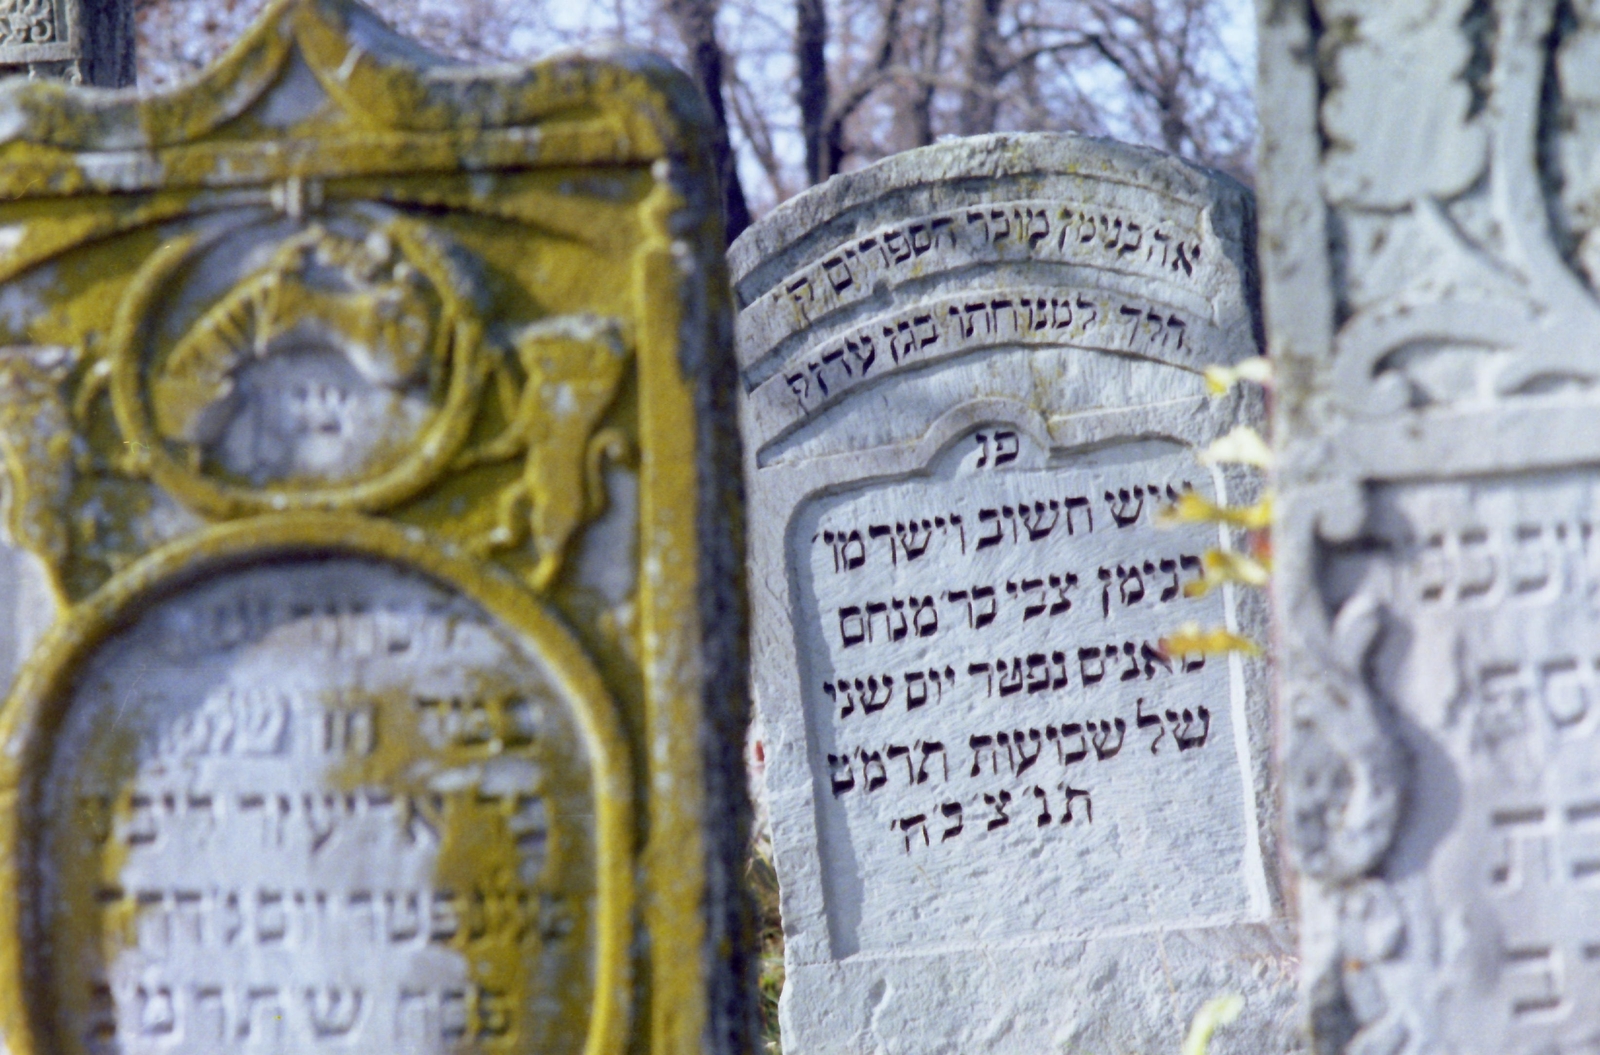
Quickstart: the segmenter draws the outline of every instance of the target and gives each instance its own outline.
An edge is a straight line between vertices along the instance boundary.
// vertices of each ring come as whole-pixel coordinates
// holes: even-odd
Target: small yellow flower
[[[1158,521],[1168,525],[1180,523],[1200,522],[1223,523],[1249,530],[1261,530],[1269,527],[1272,521],[1272,497],[1269,492],[1257,505],[1242,507],[1224,507],[1213,504],[1193,491],[1182,493],[1175,505],[1163,508],[1158,515]]]
[[[1243,360],[1232,367],[1218,366],[1207,366],[1204,373],[1208,390],[1212,396],[1219,396],[1224,394],[1241,381],[1247,381],[1265,385],[1271,382],[1273,375],[1273,367],[1271,361],[1264,357],[1258,356]]]
[[[1224,583],[1232,582],[1254,587],[1266,587],[1270,581],[1270,560],[1258,560],[1247,554],[1235,551],[1212,549],[1203,554],[1204,578],[1185,584],[1185,596],[1194,597],[1202,596]]]
[[[1222,654],[1237,652],[1252,656],[1260,656],[1262,651],[1258,644],[1223,628],[1201,629],[1197,623],[1190,622],[1183,625],[1174,633],[1161,639],[1161,649],[1167,656],[1202,654]]]
[[[1198,460],[1202,465],[1211,466],[1224,463],[1242,464],[1262,469],[1269,469],[1273,462],[1273,454],[1259,433],[1248,426],[1239,426],[1212,443],[1198,455]]]

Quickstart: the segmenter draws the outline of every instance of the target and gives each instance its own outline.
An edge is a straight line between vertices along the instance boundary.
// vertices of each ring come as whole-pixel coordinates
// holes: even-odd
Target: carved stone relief
[[[1274,438],[1280,456],[1277,597],[1287,739],[1284,778],[1293,848],[1302,871],[1302,929],[1313,1038],[1318,1051],[1534,1055],[1593,1051],[1600,1024],[1600,896],[1589,881],[1598,783],[1593,764],[1594,541],[1600,317],[1594,286],[1592,15],[1584,5],[1545,0],[1397,5],[1347,1],[1269,7],[1263,13],[1263,274],[1269,341],[1281,379]]]
[[[74,84],[113,88],[132,86],[135,78],[134,0],[0,0],[0,80],[53,80]]]
[[[745,851],[742,760],[722,748],[745,723],[736,480],[719,357],[718,221],[692,85],[659,63],[572,57],[523,69],[468,69],[427,61],[352,0],[284,0],[201,79],[163,95],[82,92],[50,84],[0,83],[0,510],[0,682],[0,1028],[8,1055],[287,1051],[459,1053],[747,1051],[747,959],[735,874]]]

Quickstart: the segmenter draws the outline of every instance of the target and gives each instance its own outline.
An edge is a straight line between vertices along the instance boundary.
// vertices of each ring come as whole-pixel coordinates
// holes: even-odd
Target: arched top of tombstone
[[[643,161],[684,150],[694,131],[710,122],[702,98],[685,75],[649,53],[619,50],[600,57],[574,52],[530,66],[470,66],[448,61],[395,33],[357,0],[275,0],[249,32],[212,67],[168,92],[145,95],[133,89],[106,90],[71,88],[58,82],[15,80],[0,86],[0,194],[21,188],[45,166],[81,152],[134,151],[155,153],[168,163],[136,170],[104,163],[81,167],[76,179],[124,191],[156,182],[225,182],[222,168],[205,165],[209,151],[178,166],[166,151],[192,149],[224,125],[235,122],[228,140],[270,137],[313,119],[321,138],[359,130],[377,138],[365,162],[346,156],[339,168],[378,167],[433,138],[428,155],[468,167],[484,167],[513,150],[543,161],[592,160],[596,141],[610,143],[608,161]],[[329,167],[309,148],[284,153],[281,164],[301,170]],[[549,129],[534,142],[512,132],[530,124]],[[262,173],[235,173],[236,182]]]
[[[746,231],[729,251],[736,306],[736,346],[754,429],[746,438],[770,461],[826,417],[890,383],[1014,346],[1074,348],[1173,376],[1167,384],[1195,386],[1204,367],[1232,362],[1260,348],[1252,194],[1231,178],[1148,148],[1074,135],[1006,133],[956,140],[914,150],[831,180],[788,201]],[[1089,410],[1124,384],[1106,383],[1074,403]]]
[[[730,246],[729,263],[739,309],[747,308],[780,273],[791,273],[855,234],[866,235],[879,225],[873,217],[890,211],[904,215],[922,202],[929,208],[949,208],[1028,197],[1050,199],[1071,194],[1073,186],[1099,189],[1094,201],[1106,205],[1128,196],[1168,201],[1200,218],[1225,253],[1207,287],[1219,291],[1243,288],[1254,298],[1254,200],[1251,191],[1229,176],[1156,150],[1108,139],[1065,133],[998,133],[943,142],[897,154],[854,172],[838,175],[785,201],[744,233]],[[1131,249],[1120,243],[1111,247],[1123,260],[1149,251],[1149,244]],[[1240,301],[1224,310],[1252,314],[1253,305]],[[1167,261],[1169,270],[1184,268],[1174,256]]]

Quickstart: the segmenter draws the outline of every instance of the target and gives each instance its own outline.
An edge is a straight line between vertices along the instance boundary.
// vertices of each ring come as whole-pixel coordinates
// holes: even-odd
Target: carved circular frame
[[[50,631],[19,675],[0,718],[0,817],[0,1032],[13,1055],[44,1055],[50,1027],[42,1029],[35,1002],[43,994],[34,928],[38,830],[31,820],[65,711],[60,705],[92,653],[148,604],[206,572],[221,572],[258,558],[331,553],[382,560],[422,575],[477,604],[542,664],[571,714],[589,755],[595,822],[596,907],[592,941],[594,972],[585,1055],[620,1055],[625,1038],[633,905],[631,835],[634,814],[632,764],[620,717],[601,677],[578,642],[545,607],[511,578],[445,552],[440,544],[420,532],[349,514],[303,512],[241,520],[213,527],[150,554],[119,574]]]
[[[483,327],[433,234],[422,225],[396,214],[385,219],[384,229],[425,277],[441,301],[441,321],[431,354],[435,361],[448,363],[449,376],[443,403],[435,409],[398,464],[365,479],[322,487],[268,486],[253,488],[231,484],[185,465],[171,455],[154,428],[146,398],[144,337],[163,293],[178,271],[200,252],[237,233],[239,228],[176,239],[159,249],[136,273],[118,307],[109,340],[110,388],[115,421],[129,449],[128,462],[192,509],[214,519],[306,509],[372,512],[393,507],[426,489],[447,470],[467,440],[485,372],[481,360]]]

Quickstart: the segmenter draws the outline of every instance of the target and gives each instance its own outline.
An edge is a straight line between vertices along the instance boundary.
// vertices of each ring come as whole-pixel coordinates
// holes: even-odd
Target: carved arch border
[[[596,890],[592,1001],[583,1055],[620,1055],[626,1040],[634,902],[631,836],[634,815],[632,762],[615,702],[582,647],[551,612],[518,583],[478,563],[445,553],[422,533],[356,515],[302,512],[231,522],[156,551],[141,559],[76,608],[46,636],[17,680],[0,716],[0,742],[8,746],[0,758],[0,1034],[12,1055],[44,1055],[36,1013],[30,1009],[40,984],[29,920],[33,907],[25,890],[38,866],[29,816],[64,712],[58,705],[83,662],[144,605],[200,573],[230,568],[255,557],[331,553],[382,560],[422,575],[477,604],[518,639],[547,671],[589,752],[595,810]]]

